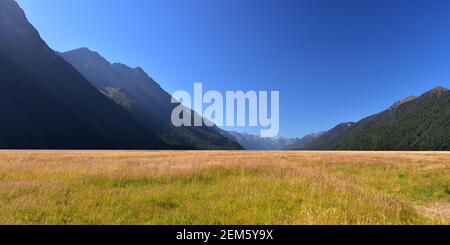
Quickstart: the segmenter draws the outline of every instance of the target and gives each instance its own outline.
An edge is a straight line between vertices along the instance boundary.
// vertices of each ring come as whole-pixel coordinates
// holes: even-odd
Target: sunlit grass
[[[0,223],[5,224],[431,224],[450,223],[446,208],[450,202],[450,153],[346,152],[280,152],[210,151],[202,152],[184,151],[0,151]]]

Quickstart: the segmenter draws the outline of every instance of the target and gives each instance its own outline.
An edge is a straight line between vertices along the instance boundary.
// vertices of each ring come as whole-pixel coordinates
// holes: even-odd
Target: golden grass
[[[306,152],[284,151],[0,151],[0,223],[5,224],[450,224],[448,209],[450,201],[450,152]]]

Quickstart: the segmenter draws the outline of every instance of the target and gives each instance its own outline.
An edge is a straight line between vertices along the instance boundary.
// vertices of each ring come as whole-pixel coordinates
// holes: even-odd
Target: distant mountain
[[[228,136],[233,140],[237,141],[244,149],[249,150],[280,150],[289,145],[296,143],[300,139],[294,138],[266,138],[255,135],[250,134],[231,131],[232,132],[227,132]]]
[[[74,68],[47,46],[33,26],[27,20],[23,11],[14,0],[0,0],[0,113],[3,117],[0,121],[0,148],[41,148],[64,149],[68,148],[91,149],[165,149],[170,147],[130,116],[130,114],[105,96],[94,87]]]
[[[419,97],[411,96],[396,103],[388,109],[380,113],[363,119],[356,123],[343,123],[332,129],[311,142],[300,147],[296,147],[296,149],[339,150],[450,150],[450,93],[448,89],[441,87],[437,87],[425,93]]]
[[[307,135],[299,139],[295,139],[292,143],[285,145],[282,149],[286,150],[290,150],[301,149],[315,140],[327,132],[318,132],[320,133],[315,133]]]
[[[170,145],[198,149],[241,149],[241,146],[230,138],[223,136],[222,130],[216,127],[174,127],[171,123],[171,115],[173,108],[178,105],[171,103],[171,96],[158,85],[151,77],[146,74],[142,68],[132,68],[120,63],[111,63],[99,54],[86,48],[82,48],[58,54],[71,64],[100,91],[127,111],[150,131],[154,132],[161,140]]]

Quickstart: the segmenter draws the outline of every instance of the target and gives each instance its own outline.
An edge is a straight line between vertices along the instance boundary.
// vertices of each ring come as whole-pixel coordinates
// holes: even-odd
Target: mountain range
[[[241,149],[240,145],[224,136],[224,131],[216,127],[210,127],[206,126],[198,127],[176,127],[171,124],[171,114],[173,109],[180,104],[171,104],[171,95],[165,91],[140,67],[132,68],[124,64],[118,63],[111,63],[98,53],[85,48],[82,48],[58,54],[72,65],[100,91],[114,102],[125,110],[129,112],[132,117],[146,127],[149,131],[153,132],[164,142],[170,145],[180,148],[207,149]],[[191,111],[192,116],[195,112]]]
[[[285,147],[285,149],[333,150],[446,150],[450,150],[450,93],[448,89],[443,87],[437,87],[419,96],[410,96],[397,102],[384,111],[363,119],[358,122],[348,122],[339,124],[334,128],[322,134],[305,144],[295,144]]]
[[[95,88],[74,68],[48,47],[34,27],[27,20],[23,11],[14,0],[0,0],[0,7],[0,112],[2,116],[0,123],[0,148],[44,148],[65,149],[69,148],[92,149],[103,148],[107,149],[128,148],[168,148],[169,146],[160,140],[152,133],[130,118],[127,112],[118,106]]]
[[[300,139],[294,138],[285,138],[281,137],[273,138],[259,137],[261,136],[231,131],[230,131],[225,134],[232,140],[238,142],[244,149],[249,150],[281,150],[300,141]]]
[[[92,57],[102,61],[89,74],[90,69],[80,69],[81,73],[44,42],[37,31],[28,21],[23,11],[14,0],[0,0],[0,112],[2,116],[0,123],[0,148],[43,149],[241,149],[240,145],[223,136],[217,128],[174,129],[168,122],[170,118],[170,109],[176,104],[171,104],[171,97],[165,92],[139,68],[133,69],[121,64],[109,64],[93,53],[83,49],[61,55],[70,60],[78,58],[82,61]],[[93,65],[98,63],[88,63]]]
[[[328,131],[308,135],[300,139],[294,138],[264,138],[252,135],[234,132],[228,132],[216,127],[173,127],[170,119],[172,110],[180,103],[171,103],[171,96],[140,67],[133,68],[121,63],[111,63],[98,53],[85,48],[81,48],[65,52],[57,52],[51,49],[40,36],[38,32],[28,21],[24,12],[14,0],[0,0],[0,113],[3,117],[0,121],[0,149],[238,149],[261,150],[297,149],[314,150],[450,150],[450,93],[447,88],[437,87],[419,96],[410,96],[395,103],[384,111],[355,122],[342,123]]]

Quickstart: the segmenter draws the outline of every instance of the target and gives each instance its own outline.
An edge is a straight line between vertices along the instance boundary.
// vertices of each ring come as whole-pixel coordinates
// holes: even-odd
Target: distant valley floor
[[[0,224],[7,224],[450,224],[450,152],[324,152],[264,151],[0,151]]]

